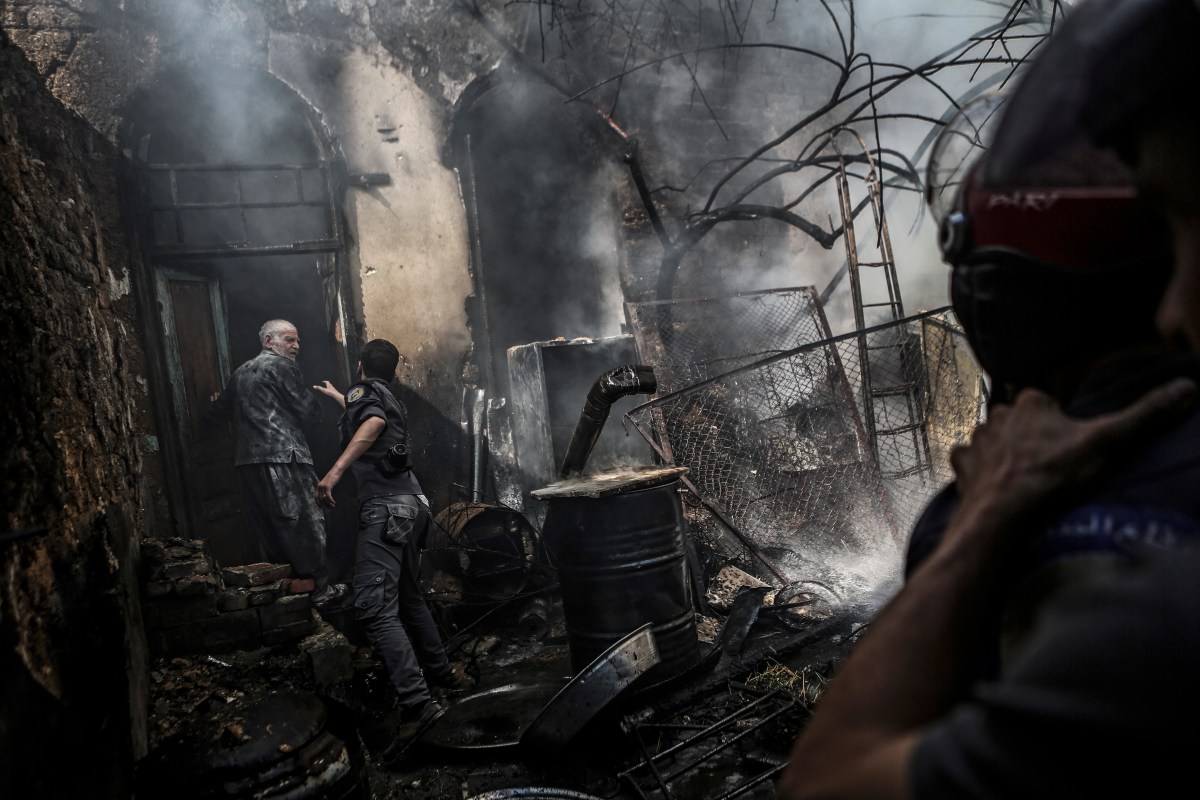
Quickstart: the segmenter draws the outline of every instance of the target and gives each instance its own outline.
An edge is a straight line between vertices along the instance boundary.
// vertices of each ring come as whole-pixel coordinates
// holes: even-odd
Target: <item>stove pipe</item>
[[[653,394],[658,389],[652,366],[643,365],[623,365],[601,375],[590,389],[561,468],[560,477],[569,478],[580,474],[595,444],[608,417],[611,405],[622,397],[634,394]]]

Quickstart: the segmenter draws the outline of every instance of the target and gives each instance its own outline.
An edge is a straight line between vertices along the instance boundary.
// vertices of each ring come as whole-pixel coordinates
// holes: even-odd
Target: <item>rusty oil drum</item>
[[[677,476],[669,475],[664,482],[654,485],[624,488],[597,496],[545,496],[549,504],[545,528],[557,561],[573,671],[577,673],[611,646],[647,622],[651,624],[662,662],[652,670],[656,680],[668,678],[695,664],[699,658],[699,645],[684,546],[684,524]]]

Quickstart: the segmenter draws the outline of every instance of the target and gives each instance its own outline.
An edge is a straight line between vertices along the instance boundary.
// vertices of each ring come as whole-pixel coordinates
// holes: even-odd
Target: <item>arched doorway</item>
[[[347,385],[350,361],[345,334],[349,302],[339,195],[343,169],[310,108],[277,79],[255,70],[206,70],[202,78],[184,71],[165,75],[137,95],[128,109],[125,136],[135,246],[142,256],[142,300],[150,321],[146,345],[161,374],[150,383],[159,413],[160,441],[175,527],[181,534],[206,539],[211,552],[223,566],[261,560],[258,542],[242,519],[228,427],[205,421],[212,394],[223,389],[233,369],[259,352],[258,331],[264,320],[283,317],[298,326],[302,344],[298,361],[307,380]],[[327,418],[319,428],[306,432],[319,471],[336,458],[336,405],[322,398]],[[349,569],[353,524],[348,521],[352,497],[330,521],[329,540],[335,571]]]
[[[621,280],[622,243],[619,186],[623,173],[613,132],[590,107],[567,102],[561,93],[523,74],[498,70],[468,87],[455,117],[452,141],[463,184],[471,233],[475,301],[470,314],[488,398],[506,398],[526,511],[541,514],[541,504],[533,502],[527,493],[556,479],[590,386],[603,372],[636,359],[632,337],[621,332],[625,318]],[[603,434],[595,452],[622,463],[646,458],[642,443],[629,438],[618,425],[611,425]],[[613,414],[617,416],[634,404],[632,399]]]

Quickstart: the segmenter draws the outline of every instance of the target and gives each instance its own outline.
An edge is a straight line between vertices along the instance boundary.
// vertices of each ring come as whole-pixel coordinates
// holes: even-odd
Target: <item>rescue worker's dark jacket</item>
[[[314,463],[302,429],[321,421],[321,410],[312,390],[304,380],[299,366],[291,360],[264,349],[259,355],[242,365],[235,371],[229,384],[213,406],[213,416],[218,419],[233,419],[236,437],[235,465],[262,463]]]
[[[1200,482],[1200,410],[1199,406],[1168,431],[1147,437],[1070,508],[1060,512],[1012,563],[1007,590],[989,614],[998,636],[984,636],[976,660],[976,678],[993,679],[1006,657],[999,651],[1004,642],[1022,642],[1047,597],[1087,574],[1112,567],[1115,559],[1135,559],[1153,551],[1200,547],[1200,495],[1194,489]],[[1091,375],[1064,409],[1068,416],[1083,420],[1122,409],[1154,387],[1180,375],[1200,380],[1200,362],[1188,355],[1131,352],[1117,358]],[[938,545],[960,502],[953,482],[932,499],[913,529],[906,558],[905,575],[910,576]]]
[[[421,495],[422,490],[411,468],[397,470],[395,460],[389,458],[389,450],[398,445],[407,450],[409,443],[406,408],[393,394],[387,381],[377,378],[367,378],[347,389],[345,411],[339,422],[343,448],[347,446],[356,431],[368,418],[377,417],[386,421],[386,427],[370,448],[352,464],[360,501],[379,496],[408,495]]]

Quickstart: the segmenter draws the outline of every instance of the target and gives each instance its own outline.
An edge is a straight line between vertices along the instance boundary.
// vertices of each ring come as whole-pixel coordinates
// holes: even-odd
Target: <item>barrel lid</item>
[[[541,500],[570,497],[584,497],[595,498],[613,495],[632,490],[650,488],[674,481],[688,472],[688,467],[625,467],[563,480],[532,492],[534,498]]]

